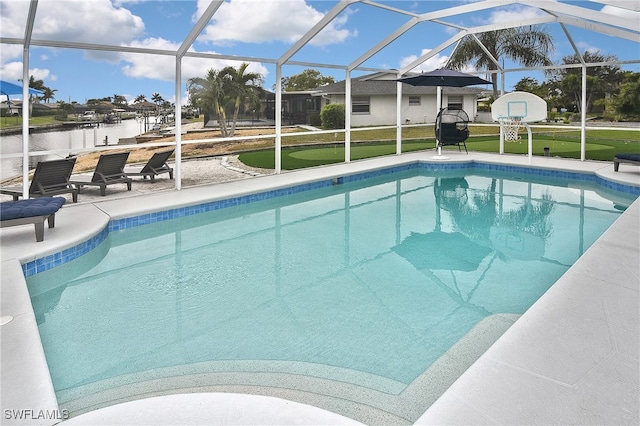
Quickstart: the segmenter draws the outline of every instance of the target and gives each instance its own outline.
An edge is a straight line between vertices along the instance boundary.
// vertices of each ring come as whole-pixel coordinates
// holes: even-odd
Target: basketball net
[[[523,127],[521,117],[500,117],[499,122],[504,134],[504,139],[510,141],[515,141],[520,140],[521,137],[518,132]]]

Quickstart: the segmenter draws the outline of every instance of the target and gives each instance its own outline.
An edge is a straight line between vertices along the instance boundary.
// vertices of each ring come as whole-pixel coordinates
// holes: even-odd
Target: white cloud
[[[426,72],[445,67],[446,64],[449,59],[448,55],[437,54],[411,70],[411,72]],[[411,55],[400,60],[400,68],[403,68],[418,59],[418,58],[427,54],[433,49],[426,49],[422,50],[419,56],[417,55]],[[477,71],[472,65],[467,65],[459,71],[470,73]]]
[[[580,53],[586,52],[595,53],[600,51],[602,50],[586,42],[582,41],[578,41],[577,40],[576,45],[579,49]]]
[[[415,72],[431,71],[436,69],[441,68],[445,65],[449,58],[449,56],[437,54],[433,56],[410,71]],[[416,60],[420,57],[429,53],[433,49],[423,49],[419,55],[412,55],[401,59],[400,64],[400,68],[403,68]]]
[[[3,63],[18,58],[22,59],[22,55],[23,51],[22,46],[16,45],[2,44],[0,48],[0,58]]]
[[[350,16],[353,12],[346,10],[329,23],[320,33],[310,41],[311,45],[321,46],[341,43],[350,38],[357,37],[358,33],[357,30],[350,31],[350,30],[342,28],[346,25]]]
[[[136,54],[128,53],[122,53],[121,60],[127,64],[122,67],[123,73],[127,76],[135,78],[144,78],[155,79],[165,81],[174,81],[176,64],[174,56]],[[221,69],[227,66],[232,66],[237,67],[241,62],[228,60],[195,58],[184,57],[181,66],[182,77],[184,81],[193,77],[204,77],[207,71],[212,68],[217,69]],[[176,43],[160,38],[147,38],[147,39],[130,43],[128,46],[173,51],[177,50],[181,43]],[[248,68],[248,72],[256,72],[261,74],[266,77],[267,73],[267,69],[262,65],[258,63],[251,63]],[[216,52],[202,52],[214,54]]]
[[[258,1],[252,0],[232,0],[224,3],[213,16],[212,23],[207,26],[200,37],[199,41],[209,41],[221,45],[239,42],[250,43],[277,42],[294,43],[325,16],[302,0]],[[309,43],[313,45],[324,45],[340,43],[358,33],[344,28],[348,20],[348,12],[335,19]],[[204,0],[199,0],[197,16],[201,16],[209,2]]]
[[[502,9],[494,10],[490,15],[487,23],[492,24],[496,23],[517,22],[522,22],[532,18],[540,17],[545,15],[543,12],[536,8],[518,5],[514,6],[508,7]]]
[[[150,1],[157,1],[155,0],[113,0],[113,4],[118,7],[122,7],[133,4],[138,4]]]
[[[136,0],[120,0],[113,3],[108,0],[98,0],[86,1],[68,0],[64,2],[48,0],[39,0],[33,38],[75,41],[86,43],[107,44],[175,51],[182,44],[161,38],[140,38],[144,33],[145,26],[141,18],[120,6],[140,2]],[[171,56],[138,54],[103,51],[83,51],[85,59],[104,61],[121,65],[122,72],[126,77],[153,79],[164,81],[173,81],[175,73],[175,57]],[[25,1],[3,1],[0,34],[4,37],[23,37],[29,3]],[[239,66],[238,61],[192,58],[184,58],[182,62],[182,75],[184,81],[194,76],[204,76],[207,70],[211,68],[220,69],[227,66]],[[3,45],[0,68],[4,79],[16,80],[22,77],[22,46],[14,45]],[[58,78],[47,69],[33,69],[29,73],[38,79],[54,81]],[[267,76],[268,70],[260,64],[251,64],[249,70]],[[46,61],[48,53],[42,53],[39,58]],[[48,52],[56,52],[56,48]]]
[[[52,39],[88,43],[127,44],[144,33],[144,24],[141,18],[134,15],[127,9],[116,7],[108,0],[67,0],[63,2],[50,0],[39,0],[32,37],[36,39]],[[30,2],[22,1],[3,1],[1,5],[2,11],[0,18],[0,34],[4,37],[23,37]],[[3,45],[0,69],[9,78],[15,75],[16,64],[8,62],[22,57],[22,47],[15,45]],[[118,62],[118,54],[110,52],[84,51],[85,58]],[[40,75],[55,81],[55,76],[49,74],[49,70],[39,70]],[[17,75],[21,75],[21,63],[17,63],[20,69]]]
[[[99,43],[116,44],[127,43],[143,34],[145,27],[141,18],[132,14],[130,10],[120,7],[116,7],[108,0],[67,0],[62,3],[58,1],[45,0],[38,3],[38,9],[35,20],[33,38],[47,38],[53,37],[60,40],[79,41],[87,43]]]
[[[23,73],[22,62],[14,61],[15,62],[10,62],[0,65],[0,74],[2,75],[2,79],[7,81],[16,83],[23,78]],[[51,75],[48,69],[33,68],[29,70],[29,76],[33,76],[37,80],[54,80],[57,78]]]
[[[157,79],[167,81],[173,81],[175,73],[175,57],[171,56],[128,53],[121,53],[118,58],[127,64],[122,67],[123,73],[127,76],[135,78],[142,78]],[[181,45],[161,38],[149,38],[139,41],[134,41],[126,45],[130,47],[134,47],[175,51]]]
[[[50,70],[46,69],[34,68],[29,70],[29,75],[34,77],[35,80],[45,80],[50,79]]]
[[[25,1],[6,1],[0,2],[0,9],[2,13],[0,13],[0,33],[4,37],[24,37],[25,25],[28,13],[29,3]]]
[[[0,67],[0,74],[2,75],[2,79],[7,81],[14,82],[14,83],[23,77],[22,73],[23,67],[22,62],[17,62],[13,61],[15,62],[11,62],[3,63]]]

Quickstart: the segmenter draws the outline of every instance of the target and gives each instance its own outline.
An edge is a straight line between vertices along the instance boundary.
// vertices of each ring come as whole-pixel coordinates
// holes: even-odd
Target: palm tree
[[[190,78],[187,84],[187,89],[189,93],[190,101],[192,105],[197,105],[206,112],[205,117],[209,114],[214,114],[217,118],[222,136],[224,137],[228,136],[226,125],[226,115],[225,108],[226,102],[224,88],[224,81],[220,71],[213,69],[209,69],[205,78],[198,77]]]
[[[158,93],[157,92],[152,94],[152,100],[156,105],[156,113],[159,114],[160,112],[160,105],[164,100],[162,96]]]
[[[48,87],[45,87],[41,90],[43,91],[42,100],[44,100],[47,104],[51,100],[55,99],[55,92],[57,92],[57,89],[52,89]]]
[[[140,95],[139,95],[135,98],[134,103],[140,103],[146,101],[146,96],[142,94]]]
[[[249,63],[243,63],[237,68],[229,66],[219,71],[210,68],[205,78],[196,77],[189,79],[187,87],[191,104],[196,105],[209,113],[215,114],[223,137],[234,135],[237,118],[241,107],[247,103],[253,104],[264,91],[261,85],[264,77],[258,73],[246,73]],[[233,108],[233,116],[231,128],[227,128],[227,106]]]
[[[159,104],[163,102],[164,100],[160,94],[156,92],[152,94],[152,101],[157,104]]]
[[[230,136],[234,136],[237,119],[240,109],[245,103],[252,104],[264,93],[264,89],[262,88],[263,78],[261,74],[253,72],[246,72],[249,65],[248,63],[242,63],[237,69],[232,67],[226,67],[221,72],[222,78],[228,80],[224,86],[225,91],[234,101],[232,124],[230,132]]]
[[[29,79],[29,83],[28,87],[38,90],[43,90],[45,86],[43,80],[35,80],[35,78],[32,74]]]
[[[553,37],[541,27],[535,26],[529,26],[528,28],[522,27],[485,32],[478,35],[480,41],[496,61],[500,62],[500,59],[505,57],[526,67],[531,67],[543,65],[547,66],[552,64],[549,55],[553,48]],[[487,54],[476,41],[475,37],[467,35],[463,38],[448,61],[447,66],[454,69],[460,69],[474,60],[473,66],[477,69],[497,70],[498,66]],[[491,77],[494,97],[498,98],[497,79],[497,73],[492,73]]]
[[[114,106],[126,106],[127,104],[126,96],[115,94],[113,96],[113,102]]]

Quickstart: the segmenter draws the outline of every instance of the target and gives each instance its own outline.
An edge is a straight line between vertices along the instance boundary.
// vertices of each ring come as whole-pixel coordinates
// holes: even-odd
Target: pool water
[[[336,379],[391,393],[399,393],[482,321],[495,314],[522,315],[584,252],[612,223],[634,198],[612,193],[610,200],[584,182],[576,186],[569,181],[548,181],[505,174],[442,172],[436,176],[426,171],[411,170],[196,215],[110,232],[106,240],[94,251],[62,266],[26,278],[54,386],[59,395],[89,385],[152,371],[155,378],[192,364],[213,369],[239,362],[249,366],[271,363],[313,366],[307,374]]]

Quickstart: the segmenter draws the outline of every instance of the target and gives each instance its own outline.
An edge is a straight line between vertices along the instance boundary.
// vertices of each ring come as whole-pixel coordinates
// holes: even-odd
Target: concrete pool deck
[[[417,424],[529,424],[569,423],[580,424],[640,424],[639,406],[640,322],[640,204],[637,199],[578,261],[417,420]],[[1,229],[2,288],[1,317],[14,319],[0,327],[3,424],[56,424],[60,419],[16,419],[18,411],[59,410],[43,351],[20,264],[66,249],[97,234],[110,220],[271,189],[422,160],[430,162],[434,153],[422,152],[355,162],[247,179],[248,175],[223,183],[192,186],[179,191],[155,191],[152,186],[134,182],[134,192],[116,192],[105,197],[80,197],[80,204],[66,204],[57,216],[55,229],[45,229],[45,241],[36,244],[31,226]],[[97,410],[72,418],[66,424],[345,424],[355,421],[312,406],[266,396],[228,393],[186,393],[138,400]],[[593,173],[615,182],[640,185],[640,167],[623,165],[616,174],[611,163],[533,157],[532,166]],[[528,166],[527,157],[476,153],[447,152],[451,160],[473,160],[502,164]],[[144,186],[151,192],[145,193],[135,190]]]

